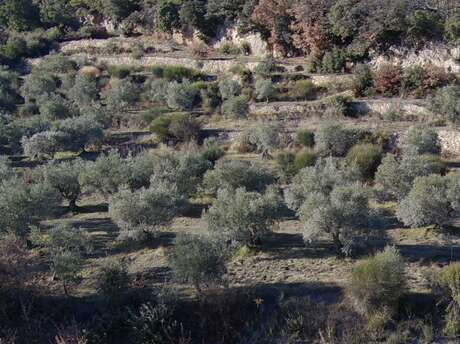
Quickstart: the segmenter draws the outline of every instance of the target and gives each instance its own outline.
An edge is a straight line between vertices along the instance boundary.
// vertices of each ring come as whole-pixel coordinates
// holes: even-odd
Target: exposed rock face
[[[439,138],[441,142],[442,152],[443,154],[452,155],[460,155],[460,133],[458,130],[448,129],[442,129],[438,131]]]
[[[421,50],[417,50],[398,47],[390,48],[386,55],[376,55],[370,60],[370,65],[377,69],[378,67],[385,63],[398,64],[405,68],[417,65],[421,66],[432,65],[443,68],[447,71],[451,71],[456,73],[460,72],[460,65],[458,61],[460,54],[460,48],[455,47],[443,44],[435,44],[431,43]]]
[[[223,31],[222,35],[218,41],[213,44],[213,48],[219,48],[223,43],[229,42],[236,45],[240,45],[245,42],[249,44],[251,48],[251,54],[257,56],[265,56],[269,53],[268,46],[267,42],[262,39],[260,33],[239,34],[237,27],[233,26]]]

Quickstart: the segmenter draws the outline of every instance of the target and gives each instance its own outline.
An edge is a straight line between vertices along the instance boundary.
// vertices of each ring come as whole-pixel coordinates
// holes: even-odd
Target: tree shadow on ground
[[[447,245],[442,245],[414,244],[398,244],[396,246],[400,252],[403,257],[410,261],[415,261],[436,262],[443,264],[447,264],[451,261],[460,261],[460,246],[456,245],[449,246]]]

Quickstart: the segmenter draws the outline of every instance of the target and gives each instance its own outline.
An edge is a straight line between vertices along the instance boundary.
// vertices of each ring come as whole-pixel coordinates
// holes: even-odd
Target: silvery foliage
[[[28,231],[30,225],[53,214],[57,208],[61,201],[60,194],[48,183],[37,183],[29,184],[17,177],[13,177],[0,182],[0,212],[2,215],[0,218],[0,231],[4,233],[14,233],[15,235],[24,236]]]
[[[243,188],[233,189],[223,188],[218,191],[217,197],[212,206],[204,216],[206,222],[209,230],[223,240],[227,240],[243,244],[253,244],[262,239],[271,231],[279,209],[281,201],[278,192],[274,188],[270,188],[263,194],[255,192],[248,192]]]
[[[358,143],[360,136],[358,131],[344,127],[340,124],[333,122],[326,122],[321,124],[319,129],[315,136],[315,140],[317,151],[323,155],[341,157],[346,155],[349,149],[357,143]]]
[[[335,246],[337,253],[349,255],[352,251],[358,238],[362,237],[367,225],[370,212],[368,202],[368,192],[360,183],[341,186],[335,186],[329,194],[318,191],[309,194],[299,210],[300,219],[304,224],[304,241],[311,242],[325,234],[330,236]]]
[[[182,83],[175,82],[171,82],[168,87],[167,96],[167,103],[170,108],[184,111],[187,110],[191,110],[193,107],[195,99],[199,92],[188,80],[183,80]]]
[[[167,100],[167,96],[169,83],[167,80],[163,79],[150,79],[145,82],[145,96],[150,100],[154,102],[166,102]]]
[[[417,177],[443,173],[445,169],[443,165],[438,158],[431,155],[418,155],[412,148],[408,148],[400,158],[392,154],[388,154],[382,159],[382,163],[378,168],[375,177],[376,183],[379,189],[385,197],[400,200],[408,194],[412,187],[413,182]]]
[[[216,195],[220,188],[234,189],[242,187],[249,191],[253,191],[262,192],[266,189],[268,185],[272,184],[275,180],[273,173],[264,166],[258,163],[252,163],[247,161],[235,160],[221,160],[223,161],[218,161],[213,170],[206,172],[203,179],[202,191],[207,194]]]
[[[318,160],[315,166],[307,167],[303,168],[293,179],[291,183],[285,192],[285,200],[288,207],[293,210],[298,211],[302,205],[312,193],[318,193],[320,194],[329,195],[335,187],[344,185],[349,182],[353,181],[353,177],[348,174],[340,165],[340,161],[334,158],[328,157],[330,158],[323,158]]]
[[[448,222],[456,213],[460,208],[460,178],[457,176],[451,176],[445,177],[438,175],[431,175],[427,176],[419,177],[414,181],[413,187],[408,194],[399,204],[396,212],[397,218],[407,226],[416,227],[431,225],[441,226]]]
[[[223,100],[226,100],[234,97],[240,95],[241,91],[241,87],[238,81],[232,79],[228,77],[225,77],[220,80],[218,85],[221,96]]]
[[[420,155],[425,154],[440,154],[441,150],[441,146],[439,137],[437,132],[433,129],[426,125],[415,125],[409,129],[403,143],[403,148],[407,150],[407,149]]]
[[[124,79],[113,82],[112,87],[105,96],[107,107],[110,112],[114,114],[119,114],[119,115],[128,110],[135,104],[139,97],[140,93],[139,87],[132,82]]]
[[[268,102],[269,99],[274,95],[275,91],[273,84],[271,80],[267,79],[258,78],[256,81],[255,86],[255,90],[256,96],[258,100],[265,100]]]
[[[21,141],[21,144],[25,155],[35,158],[49,157],[53,157],[55,153],[63,150],[63,144],[67,139],[66,134],[60,131],[50,130],[48,131],[40,132],[35,134],[30,137],[24,136]]]
[[[279,147],[281,143],[282,126],[278,122],[260,121],[248,130],[248,135],[249,141],[252,145],[256,146],[259,151],[266,151],[275,149]]]
[[[159,183],[151,186],[147,189],[143,188],[137,191],[132,191],[127,187],[121,187],[119,191],[111,197],[109,208],[109,214],[112,219],[120,229],[119,240],[142,240],[154,235],[160,230],[170,224],[174,217],[179,213],[182,208],[184,201],[183,197],[178,194],[176,186],[172,184]]]
[[[87,163],[85,168],[80,175],[79,180],[85,191],[94,192],[98,192],[106,196],[116,193],[120,186],[128,183],[129,177],[129,166],[121,157],[117,151],[113,150],[106,155],[102,155],[96,159],[96,161]]]

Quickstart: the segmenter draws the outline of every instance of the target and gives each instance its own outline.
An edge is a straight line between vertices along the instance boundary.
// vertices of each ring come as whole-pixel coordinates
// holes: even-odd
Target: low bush
[[[103,295],[109,302],[113,303],[119,301],[123,294],[128,289],[130,282],[130,277],[129,277],[126,264],[120,261],[110,260],[104,264],[98,274],[96,289],[99,293]]]
[[[295,139],[296,143],[308,148],[313,148],[315,144],[315,133],[309,130],[300,130],[296,132],[296,137]]]
[[[170,114],[162,115],[153,120],[150,126],[150,130],[157,135],[160,141],[165,142],[172,140],[176,142],[189,142],[198,139],[200,133],[201,127],[200,123],[190,113],[172,113]]]
[[[402,82],[404,73],[402,67],[390,64],[384,64],[377,70],[374,77],[374,81],[376,89],[376,91],[385,96],[391,97],[399,94],[400,92]]]
[[[241,87],[238,81],[228,78],[225,77],[220,80],[218,84],[220,93],[223,100],[226,100],[232,98],[241,94]]]
[[[260,101],[264,100],[268,102],[275,94],[275,89],[271,80],[269,79],[264,79],[260,78],[256,80],[255,86],[255,90],[254,90],[256,97],[256,99]]]
[[[394,314],[398,311],[399,302],[401,297],[405,291],[406,284],[405,265],[402,258],[397,250],[393,247],[388,247],[383,251],[359,263],[353,268],[349,292],[359,310],[369,315],[375,312],[382,311],[388,311]]]
[[[285,177],[291,177],[295,175],[302,169],[310,166],[314,166],[317,160],[317,157],[315,153],[309,150],[305,149],[297,153],[288,152],[278,154],[276,161],[278,166],[282,172]]]
[[[347,166],[355,173],[357,173],[362,180],[372,180],[382,159],[382,149],[380,146],[372,144],[360,144],[354,146],[348,153],[345,159]]]
[[[326,109],[325,114],[334,117],[341,117],[343,116],[348,117],[352,117],[354,114],[354,110],[352,106],[352,102],[353,102],[352,98],[348,96],[338,95],[339,96],[334,96],[326,100]]]
[[[444,333],[449,336],[458,336],[460,332],[460,263],[452,263],[446,267],[439,273],[437,282],[441,290],[441,295],[448,304],[445,319]]]
[[[360,64],[355,67],[353,77],[353,81],[352,88],[353,92],[356,97],[360,97],[371,96],[374,92],[374,79],[372,71],[368,65],[364,64]]]
[[[115,65],[117,66],[109,66],[108,71],[111,77],[113,77],[119,79],[124,79],[128,77],[131,73],[133,69],[133,67],[131,66]]]
[[[243,119],[247,117],[249,110],[249,105],[248,100],[246,96],[237,96],[239,97],[234,97],[227,100],[222,104],[222,113],[226,116],[230,118],[237,119]]]
[[[260,122],[248,129],[247,128],[247,133],[249,140],[250,144],[256,147],[259,152],[267,153],[271,150],[279,148],[281,144],[282,127],[278,122],[260,121]]]
[[[232,43],[228,42],[224,42],[223,44],[219,46],[217,50],[221,53],[223,54],[232,55],[237,55],[241,54],[241,48],[238,46]]]
[[[316,98],[317,91],[317,87],[315,86],[311,80],[298,80],[291,86],[288,92],[290,97],[295,100],[312,100]]]

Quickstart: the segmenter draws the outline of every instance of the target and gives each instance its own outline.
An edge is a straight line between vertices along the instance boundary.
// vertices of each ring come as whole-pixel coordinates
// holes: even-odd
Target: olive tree
[[[346,155],[349,149],[359,141],[359,136],[357,131],[343,127],[341,124],[330,122],[323,122],[315,136],[316,147],[319,152],[324,155],[328,155],[340,157]]]
[[[275,93],[275,89],[271,80],[267,79],[264,79],[258,78],[255,84],[255,92],[257,100],[266,100],[267,102],[272,98]]]
[[[115,194],[111,197],[109,207],[109,214],[113,221],[117,224],[120,229],[119,240],[142,240],[151,237],[161,229],[168,225],[179,212],[182,206],[183,200],[174,185],[161,183],[152,186],[147,189],[142,189],[138,191],[132,191],[127,188],[122,188]]]
[[[75,77],[74,83],[67,93],[67,97],[78,106],[82,106],[91,104],[99,99],[99,90],[97,84],[95,80],[89,76],[82,74],[80,74]]]
[[[358,184],[353,184],[349,185],[339,186],[334,187],[330,193],[324,192],[310,192],[305,201],[300,208],[299,213],[301,221],[305,224],[304,235],[304,241],[311,242],[322,235],[328,235],[333,242],[336,253],[349,255],[352,251],[357,240],[362,237],[368,223],[369,214],[368,193],[362,185]]]
[[[276,149],[280,146],[281,142],[282,129],[280,124],[277,122],[261,121],[249,129],[248,130],[247,135],[249,139],[249,143],[255,146],[261,152],[262,152],[264,157],[269,157],[269,151],[275,149]]]
[[[277,215],[280,204],[280,199],[275,189],[269,189],[263,194],[255,192],[248,192],[244,188],[232,189],[223,188],[218,191],[217,197],[212,206],[204,215],[209,230],[223,240],[229,240],[241,244],[256,244],[265,237],[271,230]]]
[[[199,93],[198,89],[193,86],[188,80],[183,80],[182,83],[174,82],[170,83],[168,87],[167,96],[167,103],[170,108],[175,109],[186,111],[187,110],[192,110],[195,100]]]
[[[247,96],[237,96],[229,99],[225,101],[222,105],[222,113],[226,116],[230,118],[237,119],[243,119],[247,117],[249,110],[249,102]]]
[[[68,224],[61,224],[51,228],[45,235],[36,227],[31,234],[31,240],[34,244],[42,247],[45,251],[49,259],[50,267],[54,277],[59,279],[62,283],[65,294],[68,295],[68,288],[70,284],[79,282],[81,278],[80,273],[83,263],[83,256],[91,251],[91,246],[88,233],[86,231],[74,228]]]
[[[293,178],[291,183],[285,192],[285,200],[288,207],[293,210],[298,211],[302,205],[310,195],[316,193],[328,195],[335,187],[344,185],[348,182],[353,181],[353,178],[347,174],[345,170],[341,168],[340,163],[337,159],[331,158],[324,158],[318,160],[314,166],[305,167],[299,171],[297,175]]]
[[[218,84],[220,93],[223,100],[226,100],[240,95],[241,91],[241,87],[238,81],[232,79],[228,77],[225,77],[220,80]]]
[[[37,133],[29,137],[24,136],[21,141],[22,147],[25,155],[34,158],[53,157],[55,153],[63,150],[63,142],[68,141],[65,133],[58,131],[51,130]]]
[[[78,151],[83,150],[90,145],[98,143],[104,138],[104,132],[103,119],[98,116],[101,114],[95,114],[90,113],[73,118],[69,118],[59,122],[54,125],[55,130],[64,134],[64,135],[61,139],[61,150]]]
[[[177,237],[174,241],[174,248],[172,253],[168,258],[173,271],[176,277],[180,280],[193,284],[199,295],[202,291],[203,284],[210,285],[221,282],[226,271],[226,255],[222,247],[208,237],[183,234]]]
[[[408,149],[419,154],[432,154],[436,155],[441,153],[441,146],[438,134],[435,130],[426,125],[415,125],[409,129],[407,133],[403,143],[405,149]]]
[[[129,178],[129,166],[121,157],[117,151],[113,150],[106,155],[102,155],[96,159],[96,161],[87,163],[85,168],[80,175],[79,180],[82,186],[88,191],[95,192],[99,192],[105,196],[116,193],[119,187],[120,186],[127,183]]]
[[[412,188],[408,194],[399,204],[396,213],[399,220],[403,222],[406,226],[415,227],[430,225],[442,226],[451,219],[455,212],[460,209],[459,204],[460,198],[459,194],[460,188],[460,179],[457,177],[445,177],[438,175],[421,176],[415,180]]]
[[[254,191],[261,192],[265,190],[267,186],[273,183],[275,179],[273,173],[260,164],[256,163],[251,163],[246,161],[236,160],[224,160],[218,162],[213,170],[208,171],[204,176],[202,188],[204,192],[215,196],[220,188],[234,189],[242,187],[249,191]]]
[[[460,86],[452,85],[454,86],[447,86],[436,91],[434,95],[431,99],[430,105],[431,109],[434,113],[439,113],[452,124],[458,124],[460,121]]]
[[[154,102],[162,102],[162,103],[167,101],[167,96],[169,83],[167,80],[163,79],[150,79],[145,82],[145,89],[144,96],[150,100]]]
[[[70,210],[75,211],[77,207],[76,203],[81,193],[80,175],[85,168],[85,163],[80,159],[77,160],[59,163],[51,163],[42,168],[44,179],[47,182],[60,193],[62,197],[68,201]]]
[[[375,180],[378,188],[386,198],[392,198],[400,200],[408,194],[412,187],[413,181],[418,177],[433,174],[441,174],[445,171],[445,167],[438,157],[430,155],[420,155],[409,152],[405,152],[401,158],[399,158],[392,154],[387,154],[383,159],[381,164],[378,168],[375,176]]]
[[[26,101],[33,101],[39,98],[40,96],[53,93],[58,87],[58,79],[53,75],[49,73],[45,72],[38,71],[34,71],[25,78],[24,83],[21,88],[21,94]]]
[[[4,233],[12,233],[19,236],[24,236],[28,231],[30,226],[42,219],[46,218],[54,213],[60,203],[61,199],[56,191],[47,183],[38,183],[28,184],[21,179],[14,177],[0,182],[0,212],[2,215],[0,218],[0,231]]]
[[[117,115],[121,115],[128,110],[138,101],[140,94],[139,87],[132,82],[128,80],[117,80],[111,83],[111,87],[105,95],[105,99],[107,106],[108,110],[112,113]]]

